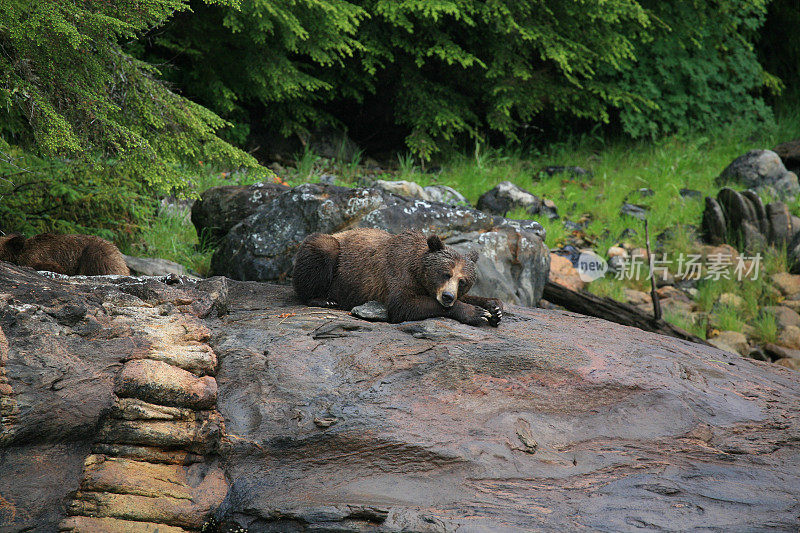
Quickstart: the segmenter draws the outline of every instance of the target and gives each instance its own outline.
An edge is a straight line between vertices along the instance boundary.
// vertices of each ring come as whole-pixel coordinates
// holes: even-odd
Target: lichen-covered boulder
[[[250,186],[223,186],[210,188],[202,194],[200,199],[193,204],[191,214],[191,219],[202,242],[216,242],[224,236],[232,227],[251,214],[260,206],[268,203],[271,199],[287,190],[288,186],[272,183],[258,183]]]
[[[515,221],[487,214],[467,206],[455,206],[395,195],[376,188],[356,189],[316,184],[304,184],[279,195],[232,228],[224,238],[211,263],[212,273],[240,280],[269,281],[284,281],[291,275],[293,256],[303,239],[314,232],[329,233],[357,227],[382,229],[394,234],[411,229],[438,234],[449,242],[458,242],[461,249],[476,248],[482,255],[478,263],[480,280],[475,289],[477,295],[501,298],[508,302],[523,305],[536,305],[541,297],[549,266],[549,253],[544,243],[545,233],[541,225],[531,220]]]
[[[541,215],[551,219],[558,218],[557,208],[551,200],[543,199],[516,185],[509,181],[504,181],[485,193],[478,199],[477,209],[491,214],[504,216],[513,209],[524,209],[529,215]]]

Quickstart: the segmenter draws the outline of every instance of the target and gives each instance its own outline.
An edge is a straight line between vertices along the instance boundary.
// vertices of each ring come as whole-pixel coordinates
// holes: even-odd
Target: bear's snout
[[[451,307],[455,301],[455,295],[451,292],[445,291],[441,293],[440,302],[443,306],[447,307]]]

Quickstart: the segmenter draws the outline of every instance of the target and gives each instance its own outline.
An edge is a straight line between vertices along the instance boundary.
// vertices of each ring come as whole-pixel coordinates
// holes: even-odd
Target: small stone
[[[703,194],[699,191],[690,189],[682,188],[679,190],[679,194],[681,197],[688,198],[701,198]]]
[[[721,331],[714,338],[708,339],[708,342],[719,349],[742,355],[746,355],[749,351],[749,348],[746,336],[742,333],[731,331]]]
[[[314,418],[313,423],[319,427],[324,428],[329,427],[339,421],[335,418]]]
[[[776,344],[795,350],[800,349],[800,328],[796,326],[787,326],[780,332],[776,341]]]
[[[744,300],[739,296],[735,294],[731,293],[722,293],[718,299],[718,303],[723,306],[738,308],[744,305]]]
[[[630,252],[631,258],[639,259],[646,264],[648,263],[648,254],[646,248],[638,247],[640,248],[633,248]]]
[[[627,288],[624,291],[624,297],[626,302],[633,306],[648,305],[648,306],[652,305],[652,300],[651,295],[645,292]]]
[[[660,305],[663,313],[667,313],[684,317],[690,318],[695,307],[693,302],[680,298],[667,298],[665,299],[660,299]]]
[[[763,309],[766,312],[770,312],[774,314],[779,327],[779,329],[784,329],[790,326],[800,327],[800,314],[785,306],[768,306]]]
[[[619,246],[613,246],[608,249],[607,256],[610,258],[619,256],[624,257],[628,257],[628,252],[623,248]]]
[[[551,258],[549,277],[550,281],[557,283],[574,291],[579,291],[583,289],[585,284],[581,279],[577,270],[569,259],[551,252],[550,256]]]
[[[735,265],[739,257],[738,251],[732,246],[728,244],[723,244],[716,246],[710,246],[706,245],[701,247],[701,254],[704,260],[708,262],[710,258],[726,263]]]
[[[625,202],[620,209],[620,214],[630,216],[642,220],[646,220],[647,216],[648,209],[644,206],[629,203]]]
[[[592,177],[593,173],[581,167],[577,166],[548,166],[544,168],[540,171],[549,176],[553,176],[557,174],[568,173],[576,177]]]
[[[365,320],[369,321],[388,322],[388,309],[383,303],[376,301],[370,301],[355,307],[351,311],[352,315]]]
[[[781,294],[788,298],[792,298],[796,295],[800,294],[800,275],[796,275],[783,272],[779,272],[772,276],[772,283],[780,290]]]
[[[658,288],[656,292],[659,298],[660,299],[671,298],[687,302],[691,301],[689,297],[685,293],[679,289],[673,286],[665,286]]]

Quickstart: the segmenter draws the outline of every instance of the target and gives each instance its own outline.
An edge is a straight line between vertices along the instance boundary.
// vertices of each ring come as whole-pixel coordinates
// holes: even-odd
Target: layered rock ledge
[[[221,531],[524,531],[685,529],[797,531],[800,508],[800,374],[778,366],[738,357],[714,349],[564,312],[511,306],[499,328],[474,328],[441,318],[400,324],[368,323],[343,312],[300,306],[288,287],[220,278],[199,281],[186,278],[52,278],[0,262],[0,528],[4,531],[198,531],[204,526]]]

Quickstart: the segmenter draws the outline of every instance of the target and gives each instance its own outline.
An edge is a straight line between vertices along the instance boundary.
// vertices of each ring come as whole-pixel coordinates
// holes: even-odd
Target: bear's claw
[[[497,327],[500,321],[502,315],[493,313],[485,310],[481,318],[486,321],[489,325],[493,327]]]

